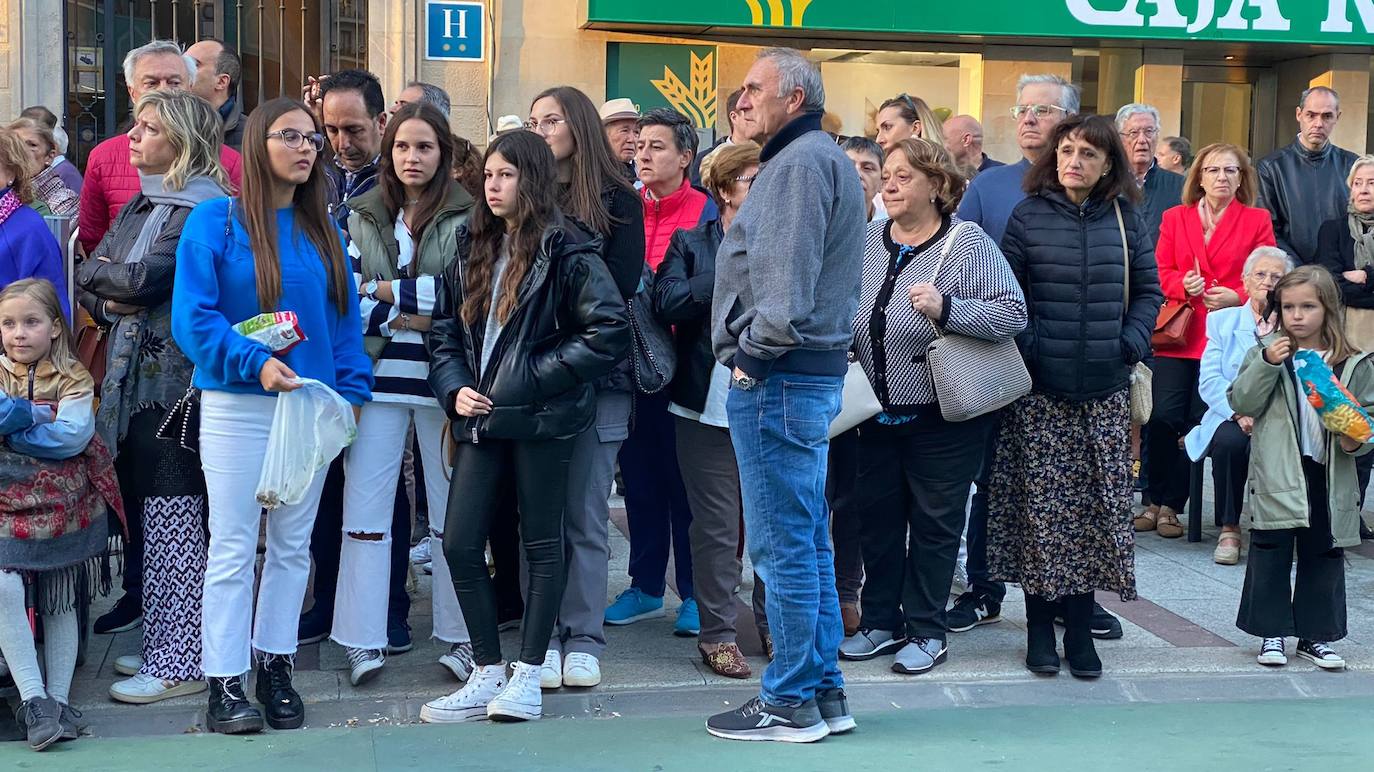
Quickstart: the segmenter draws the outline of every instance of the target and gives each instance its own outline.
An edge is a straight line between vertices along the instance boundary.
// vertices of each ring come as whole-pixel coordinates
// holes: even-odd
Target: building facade
[[[872,115],[882,100],[903,92],[922,97],[942,114],[969,113],[983,121],[988,155],[1008,161],[1017,156],[1011,110],[1017,77],[1028,72],[1058,73],[1084,86],[1084,111],[1110,113],[1125,102],[1145,101],[1161,109],[1164,133],[1188,136],[1196,146],[1224,139],[1261,154],[1287,143],[1296,132],[1294,106],[1302,89],[1321,84],[1340,91],[1344,113],[1334,138],[1339,145],[1362,152],[1374,146],[1370,131],[1374,0],[976,0],[967,4],[878,0],[468,0],[0,0],[0,115],[14,115],[26,104],[63,105],[72,141],[86,147],[117,130],[129,110],[118,65],[128,49],[158,35],[190,42],[207,35],[229,40],[244,53],[243,104],[297,91],[304,75],[363,65],[379,75],[389,96],[416,78],[443,85],[453,97],[455,131],[482,144],[500,114],[526,115],[532,97],[548,85],[571,84],[598,100],[626,95],[644,108],[670,105],[690,116],[707,137],[724,126],[724,97],[739,84],[759,47],[784,44],[806,50],[822,68],[829,104],[847,134],[873,134]]]

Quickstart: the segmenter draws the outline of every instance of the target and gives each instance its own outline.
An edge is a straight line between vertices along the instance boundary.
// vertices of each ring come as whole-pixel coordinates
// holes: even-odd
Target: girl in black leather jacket
[[[562,520],[573,437],[591,425],[596,411],[592,381],[606,373],[623,357],[630,340],[624,302],[599,254],[599,241],[559,211],[554,199],[555,159],[545,143],[532,132],[514,132],[494,140],[486,155],[484,197],[458,243],[458,258],[445,275],[429,340],[431,388],[450,417],[456,440],[444,551],[473,641],[476,668],[464,689],[425,704],[421,719],[432,722],[457,722],[492,717],[518,721],[540,717],[540,669],[561,599],[563,576]],[[499,501],[512,485],[518,500],[529,579],[520,656],[507,683],[498,633],[495,598],[483,551]]]

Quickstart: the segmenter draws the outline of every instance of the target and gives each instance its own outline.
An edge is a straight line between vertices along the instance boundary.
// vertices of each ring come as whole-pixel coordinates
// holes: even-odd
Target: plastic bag
[[[285,354],[307,339],[294,312],[287,312],[263,313],[232,325],[232,329],[240,334],[266,346],[275,354]]]
[[[1295,371],[1302,385],[1307,399],[1316,411],[1324,426],[1331,432],[1368,444],[1374,436],[1374,422],[1368,412],[1361,407],[1358,401],[1345,387],[1320,355],[1311,350],[1300,349],[1293,355]]]
[[[301,388],[278,395],[263,465],[256,492],[256,500],[267,510],[302,503],[317,474],[326,467],[355,439],[357,432],[352,406],[337,393],[323,383],[313,379],[301,378],[296,381]]]

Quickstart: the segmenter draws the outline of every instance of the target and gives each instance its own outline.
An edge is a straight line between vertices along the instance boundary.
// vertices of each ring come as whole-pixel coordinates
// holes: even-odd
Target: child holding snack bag
[[[1279,313],[1278,328],[1249,352],[1229,392],[1230,405],[1240,414],[1255,416],[1249,473],[1250,509],[1253,519],[1250,554],[1237,621],[1238,628],[1262,638],[1259,664],[1286,665],[1285,637],[1298,637],[1296,654],[1324,669],[1342,670],[1346,663],[1328,644],[1346,637],[1346,591],[1343,548],[1359,545],[1355,456],[1369,452],[1374,446],[1355,438],[1363,434],[1358,421],[1339,421],[1328,401],[1338,391],[1313,357],[1318,355],[1361,408],[1374,403],[1374,362],[1351,345],[1343,330],[1340,294],[1329,272],[1318,266],[1303,266],[1284,276],[1269,294],[1270,307]],[[1296,546],[1297,563],[1296,587],[1289,580]],[[1328,426],[1346,426],[1353,436],[1332,431]],[[1314,379],[1322,374],[1329,380],[1317,391]]]
[[[101,572],[92,562],[104,556],[109,534],[109,508],[123,515],[111,457],[95,435],[93,380],[75,356],[58,293],[47,279],[24,279],[5,286],[0,295],[0,441],[0,651],[22,701],[15,715],[25,730],[31,748],[40,751],[57,741],[79,737],[78,713],[68,704],[79,642],[77,607],[80,588]],[[26,603],[31,589],[34,609],[43,618],[45,667],[41,671]]]

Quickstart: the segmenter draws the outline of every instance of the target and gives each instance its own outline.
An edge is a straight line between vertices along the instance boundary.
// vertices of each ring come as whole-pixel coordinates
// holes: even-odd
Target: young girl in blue
[[[275,508],[267,519],[267,549],[255,610],[253,584],[261,507],[255,498],[278,393],[298,389],[297,377],[321,380],[357,408],[371,399],[372,363],[364,351],[357,293],[337,229],[326,212],[327,183],[318,158],[324,142],[317,121],[300,102],[278,98],[255,109],[244,128],[242,196],[203,202],[190,214],[179,242],[172,319],[173,337],[196,368],[193,385],[201,389],[199,447],[207,491],[210,543],[203,598],[203,669],[210,686],[207,726],[216,732],[235,733],[260,731],[265,717],[248,701],[243,687],[254,649],[260,654],[254,695],[264,705],[266,723],[277,730],[301,727],[305,710],[292,682],[297,626],[309,573],[309,541],[325,476],[319,474],[303,503]],[[280,354],[232,329],[233,325],[263,312],[295,312],[304,341]]]

